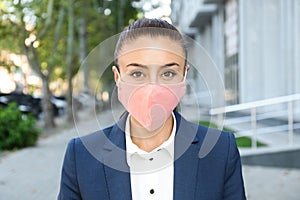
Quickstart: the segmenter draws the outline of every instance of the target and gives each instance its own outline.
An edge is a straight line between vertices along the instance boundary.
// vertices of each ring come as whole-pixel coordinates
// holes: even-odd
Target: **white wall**
[[[299,23],[299,14],[300,10],[292,9],[297,6],[299,7],[299,0],[254,0],[250,1],[246,0],[240,0],[240,26],[241,30],[240,35],[241,44],[240,61],[240,96],[241,103],[246,102],[291,94],[299,92],[299,80],[300,76],[299,69],[299,55],[295,55],[299,48],[299,39],[300,31],[297,27]]]
[[[239,89],[240,103],[250,102],[263,99],[287,95],[296,93],[300,93],[300,0],[238,0],[239,4]],[[203,45],[219,68],[220,72],[223,73],[224,65],[224,42],[223,17],[224,5],[218,8],[218,13],[213,16],[212,23],[207,25],[203,32],[199,33],[195,38],[199,43]],[[193,0],[189,1],[183,0],[173,0],[172,3],[177,3],[177,20],[179,28],[184,32],[197,14],[197,9],[202,6],[202,0]],[[206,90],[202,83],[197,83],[203,78],[195,77],[195,84],[200,86],[201,89]],[[202,64],[199,56],[196,51],[191,55],[200,60],[198,64]],[[295,110],[300,112],[300,102],[298,102]],[[298,112],[295,116],[300,121],[300,115]]]
[[[171,17],[175,24],[180,30],[184,32],[189,29],[189,26],[192,21],[195,17],[197,13],[198,8],[199,8],[204,5],[202,4],[203,0],[172,0],[172,5],[171,3],[172,8],[172,12]]]
[[[212,72],[213,76],[209,78],[207,75],[211,69],[215,67],[209,58],[207,60],[207,52],[211,58],[212,58],[213,62],[217,64],[220,74],[222,74],[223,68],[223,52],[222,29],[220,26],[222,25],[223,17],[222,10],[220,14],[216,15],[212,18],[212,22],[213,26],[210,25],[205,27],[203,31],[196,30],[195,39],[196,43],[202,45],[206,52],[201,51],[199,46],[195,47],[189,47],[189,56],[190,60],[194,66],[190,66],[193,67],[197,66],[198,72],[195,68],[190,70],[188,74],[189,82],[191,88],[191,92],[197,93],[197,100],[201,106],[209,108],[211,106],[212,102],[217,100],[212,100],[211,91],[209,90],[215,90],[220,87],[211,83],[213,78],[216,74],[216,71]],[[199,10],[203,6],[208,6],[202,4],[203,0],[172,0],[172,20],[177,27],[184,33],[190,33],[191,30],[189,26],[196,16]],[[195,102],[191,100],[192,96],[187,96],[186,101],[183,98],[183,102]],[[214,104],[219,104],[220,107],[223,102],[214,102]]]

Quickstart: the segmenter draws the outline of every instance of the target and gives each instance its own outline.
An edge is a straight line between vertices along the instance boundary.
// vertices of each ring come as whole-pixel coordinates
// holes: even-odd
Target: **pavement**
[[[0,156],[0,200],[52,200],[57,198],[59,186],[61,169],[63,158],[67,143],[72,138],[80,135],[87,134],[96,130],[100,127],[104,127],[109,125],[114,121],[112,116],[107,112],[100,113],[96,118],[91,110],[79,116],[79,122],[74,126],[70,124],[66,124],[63,119],[57,119],[60,127],[47,134],[49,136],[40,139],[35,147],[31,147],[12,152],[2,152]],[[283,199],[292,200],[300,200],[300,169],[275,168],[271,167],[251,166],[243,166],[243,173],[247,195],[247,199],[252,200],[266,200],[270,199],[275,200]]]

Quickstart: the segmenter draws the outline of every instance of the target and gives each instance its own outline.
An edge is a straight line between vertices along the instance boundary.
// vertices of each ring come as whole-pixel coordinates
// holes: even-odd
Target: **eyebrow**
[[[144,68],[147,68],[147,66],[142,64],[135,63],[131,63],[125,66],[127,67],[132,66]]]
[[[148,66],[146,65],[141,64],[137,63],[131,63],[125,66],[127,67],[132,66],[144,68],[148,68]],[[180,66],[178,63],[174,62],[170,63],[168,63],[164,65],[161,66],[161,68],[175,66],[181,67]]]

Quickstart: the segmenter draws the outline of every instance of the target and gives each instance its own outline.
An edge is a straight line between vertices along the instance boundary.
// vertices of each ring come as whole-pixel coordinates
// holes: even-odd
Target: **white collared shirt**
[[[174,142],[176,127],[176,118],[172,112],[173,122],[173,126],[171,134],[168,140],[158,147],[149,153],[144,151],[132,142],[130,135],[130,114],[127,118],[125,128],[126,138],[126,142],[127,162],[130,168],[131,187],[133,200],[173,200],[173,191],[174,169]]]

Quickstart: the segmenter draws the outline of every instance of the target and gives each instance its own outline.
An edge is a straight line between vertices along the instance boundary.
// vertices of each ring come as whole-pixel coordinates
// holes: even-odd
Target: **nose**
[[[149,78],[148,82],[149,80],[149,84],[157,84],[159,82],[157,73],[156,72],[154,73],[150,73]]]

